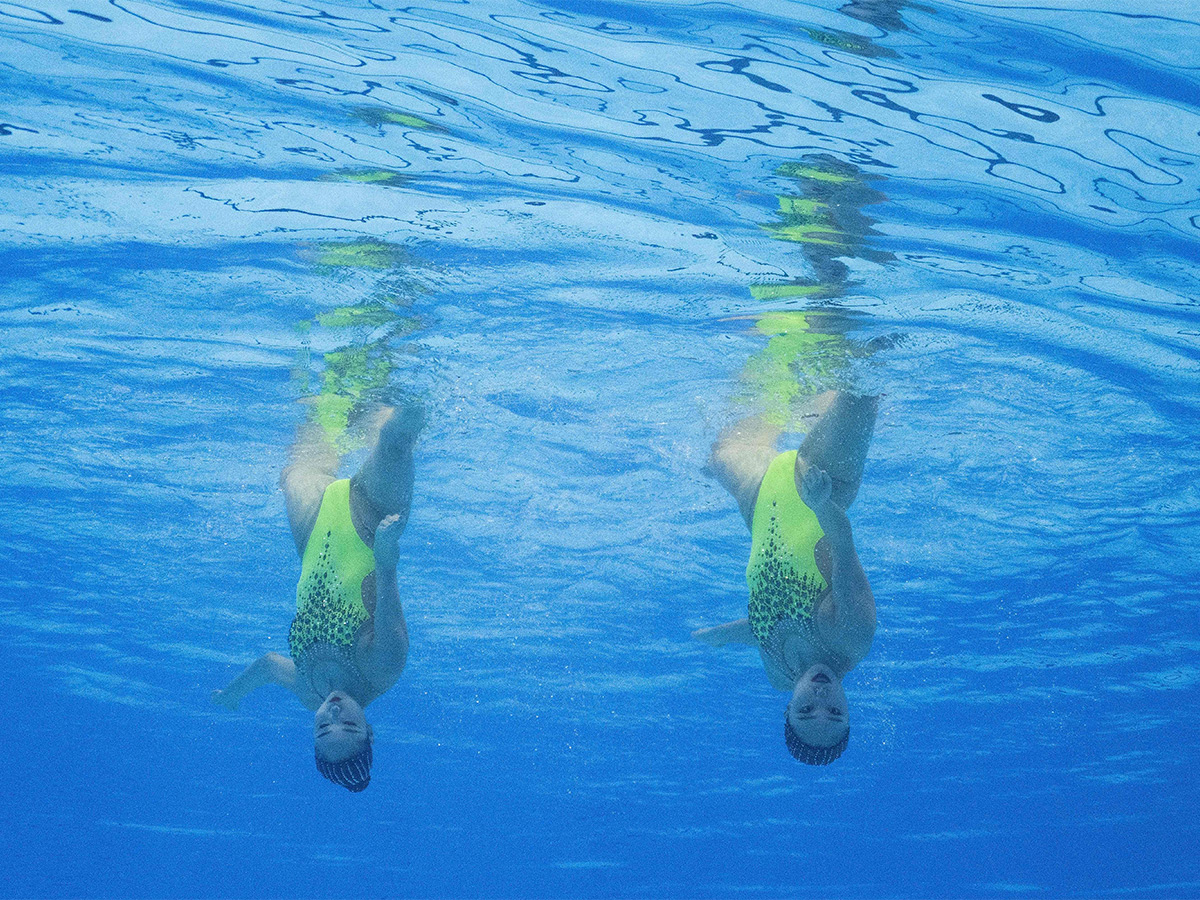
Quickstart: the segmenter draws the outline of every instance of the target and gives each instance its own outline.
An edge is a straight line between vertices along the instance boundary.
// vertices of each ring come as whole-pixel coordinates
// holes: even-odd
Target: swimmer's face
[[[341,692],[332,692],[315,713],[314,728],[315,749],[319,756],[328,762],[337,763],[356,755],[372,740],[373,735],[362,708],[354,699]]]
[[[807,743],[822,747],[832,746],[839,741],[849,726],[846,698],[841,681],[828,666],[818,664],[806,671],[796,684],[787,712],[789,722],[800,738]]]

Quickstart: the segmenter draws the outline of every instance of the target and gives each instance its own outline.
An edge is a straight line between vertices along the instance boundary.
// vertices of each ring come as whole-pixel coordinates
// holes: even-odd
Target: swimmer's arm
[[[874,597],[857,553],[849,520],[844,510],[831,499],[832,483],[828,474],[812,465],[805,474],[800,489],[802,499],[813,511],[825,535],[823,539],[828,549],[831,563],[830,582],[830,598],[823,603],[818,611],[818,621],[826,637],[838,651],[857,661],[867,654],[876,628],[876,613]]]
[[[247,667],[223,689],[213,691],[211,695],[212,701],[231,710],[236,710],[242,699],[255,690],[268,684],[278,684],[296,693],[296,676],[294,661],[278,653],[268,652]]]
[[[399,539],[406,523],[400,516],[392,515],[382,520],[377,528],[374,542],[376,599],[371,657],[371,666],[394,675],[404,668],[409,646],[409,639],[399,591],[397,569],[399,554]]]
[[[752,632],[748,618],[738,620],[711,627],[699,629],[692,632],[692,637],[716,648],[731,643],[747,645],[756,645],[757,641]]]
[[[818,613],[823,631],[837,650],[854,659],[861,659],[870,647],[876,628],[876,608],[873,593],[857,553],[850,523],[844,511],[831,501],[818,515],[818,519],[827,540],[831,559],[830,600],[823,603]]]
[[[376,567],[376,587],[377,591],[371,660],[373,668],[382,668],[396,674],[404,668],[408,654],[409,640],[399,590],[396,570],[382,571]]]

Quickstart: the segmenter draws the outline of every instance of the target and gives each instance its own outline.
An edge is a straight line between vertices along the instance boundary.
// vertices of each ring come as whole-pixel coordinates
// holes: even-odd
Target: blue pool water
[[[1196,2],[1025,0],[582,3],[518,0],[180,2],[0,1],[0,599],[4,738],[3,897],[1200,897],[1198,752],[1200,471],[1200,6]],[[832,386],[884,395],[863,485],[850,517],[879,608],[873,651],[846,680],[854,726],[845,756],[820,770],[793,762],[780,736],[783,705],[752,650],[715,650],[689,638],[693,629],[745,615],[747,533],[730,498],[703,471],[713,437],[739,415],[764,412],[798,433],[804,398]],[[402,679],[370,709],[377,755],[371,789],[354,796],[323,781],[312,766],[311,715],[279,688],[263,688],[230,714],[208,696],[264,650],[285,650],[298,570],[277,481],[298,424],[316,420],[343,443],[349,472],[363,456],[352,425],[364,407],[416,396],[428,410],[399,575],[413,647]]]

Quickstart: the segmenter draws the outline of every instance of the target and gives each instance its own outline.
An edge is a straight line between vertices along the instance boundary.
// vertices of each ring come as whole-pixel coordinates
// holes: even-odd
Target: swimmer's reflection
[[[693,636],[716,647],[731,643],[757,645],[772,686],[792,694],[785,713],[785,740],[792,755],[806,763],[820,765],[834,761],[846,747],[849,734],[849,714],[842,680],[868,653],[876,626],[875,600],[856,551],[846,510],[857,495],[876,415],[877,399],[834,390],[818,398],[822,411],[796,451],[779,453],[776,446],[782,429],[759,418],[747,418],[724,430],[713,444],[709,470],[734,497],[753,535],[748,569],[749,618],[695,631]]]
[[[905,0],[852,0],[839,8],[839,12],[856,19],[875,25],[886,32],[897,31],[907,31],[908,27],[901,16],[901,12],[906,6],[927,12],[933,12],[929,8],[909,3]]]
[[[225,688],[213,692],[212,701],[233,710],[248,693],[271,682],[289,688],[314,715],[314,738],[317,769],[328,779],[355,792],[365,790],[370,780],[373,734],[362,709],[393,686],[407,662],[408,638],[397,580],[399,540],[408,519],[413,483],[413,445],[425,419],[419,405],[382,409],[375,423],[379,436],[358,472],[350,479],[337,479],[338,457],[321,426],[303,425],[281,479],[292,533],[303,562],[297,590],[297,611],[288,635],[290,658],[269,652],[250,665]]]

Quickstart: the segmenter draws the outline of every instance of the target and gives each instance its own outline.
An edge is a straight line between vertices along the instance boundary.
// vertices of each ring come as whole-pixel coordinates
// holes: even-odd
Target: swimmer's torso
[[[372,632],[372,617],[367,604],[374,606],[374,555],[355,529],[351,512],[349,480],[336,480],[327,487],[302,557],[302,570],[297,589],[297,612],[288,634],[289,650],[296,667],[296,685],[318,703],[333,690],[345,691],[364,706],[381,693],[364,677],[364,658]]]
[[[749,592],[748,616],[768,675],[774,687],[790,691],[801,674],[816,663],[824,663],[840,674],[850,669],[853,663],[830,647],[818,628],[817,612],[829,595],[829,584],[816,563],[814,552],[823,532],[812,510],[802,501],[795,487],[796,450],[777,455],[763,478],[755,504],[752,526],[752,547],[746,575]]]

